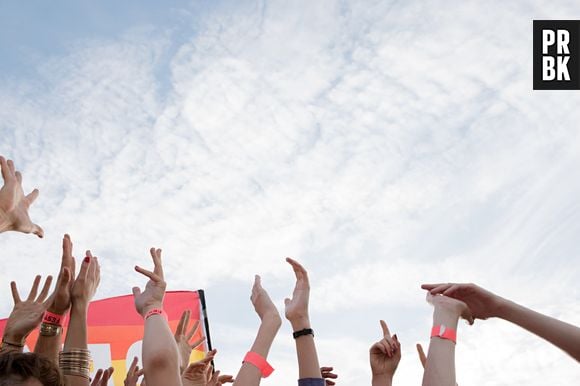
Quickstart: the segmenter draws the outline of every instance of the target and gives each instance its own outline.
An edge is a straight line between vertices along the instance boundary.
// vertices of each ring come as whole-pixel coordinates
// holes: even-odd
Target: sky
[[[36,274],[57,274],[62,234],[71,233],[78,257],[89,248],[101,261],[101,283],[96,299],[126,294],[146,281],[132,270],[134,265],[150,266],[149,246],[162,247],[168,290],[205,289],[213,345],[220,350],[215,363],[222,372],[235,374],[256,333],[259,321],[248,298],[256,272],[283,314],[283,299],[291,294],[295,277],[283,257],[292,256],[307,266],[311,280],[310,312],[321,364],[335,366],[340,385],[371,384],[367,349],[382,336],[378,319],[385,319],[402,343],[402,357],[394,384],[420,385],[422,374],[414,343],[428,344],[432,312],[419,285],[426,282],[472,282],[541,312],[580,326],[580,263],[578,241],[580,230],[580,92],[532,90],[532,19],[580,19],[580,4],[575,1],[301,1],[78,1],[0,1],[0,154],[12,158],[23,174],[25,191],[38,187],[41,193],[30,214],[45,230],[45,239],[5,232],[0,239],[2,257],[0,315],[7,316],[12,306],[8,283],[15,279],[24,293]],[[556,348],[507,322],[493,319],[458,328],[457,375],[459,385],[569,385],[580,378],[578,363]],[[298,374],[290,325],[284,322],[268,358],[277,371],[262,384],[292,385]]]

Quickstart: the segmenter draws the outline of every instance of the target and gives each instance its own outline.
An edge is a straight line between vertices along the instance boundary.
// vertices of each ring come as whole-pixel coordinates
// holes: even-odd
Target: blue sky
[[[312,279],[312,314],[322,363],[335,366],[344,385],[369,383],[368,348],[380,335],[378,320],[384,318],[401,339],[404,355],[397,375],[399,384],[419,384],[422,372],[414,350],[415,342],[427,343],[431,311],[418,284],[433,281],[471,281],[551,315],[580,325],[579,263],[577,241],[580,230],[580,180],[579,93],[532,90],[532,19],[577,18],[580,9],[576,1],[448,2],[444,5],[418,2],[324,0],[317,2],[249,1],[227,2],[54,2],[48,9],[40,2],[0,2],[0,154],[13,158],[23,172],[25,188],[39,187],[41,194],[31,213],[47,232],[44,241],[20,235],[2,235],[0,246],[5,262],[0,276],[6,285],[15,278],[23,289],[36,273],[22,267],[34,266],[39,273],[55,273],[62,233],[70,232],[78,252],[89,248],[103,261],[100,298],[128,293],[141,279],[131,270],[134,264],[148,264],[148,247],[163,247],[170,290],[205,288],[219,367],[234,374],[258,326],[249,299],[253,274],[258,273],[280,308],[293,287],[293,277],[283,258],[291,255],[308,266]],[[578,366],[558,350],[501,321],[490,320],[459,331],[458,384],[543,384],[566,385],[580,377]],[[289,326],[284,325],[270,356],[277,369],[269,383],[287,384],[298,376]],[[0,300],[2,314],[10,311],[10,294],[5,290]]]

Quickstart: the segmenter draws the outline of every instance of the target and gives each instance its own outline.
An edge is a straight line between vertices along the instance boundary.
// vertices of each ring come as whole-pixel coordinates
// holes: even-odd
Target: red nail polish
[[[90,257],[88,256],[87,256],[84,258],[84,262],[87,263],[91,262],[90,261]]]

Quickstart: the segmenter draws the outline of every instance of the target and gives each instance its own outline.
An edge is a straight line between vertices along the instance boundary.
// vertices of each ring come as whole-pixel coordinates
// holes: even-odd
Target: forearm
[[[570,355],[579,362],[580,360],[580,328],[567,323],[532,310],[511,301],[506,300],[500,309],[498,317],[511,322],[546,340],[555,345]]]
[[[33,352],[48,359],[52,362],[58,367],[58,354],[60,350],[61,342],[61,332],[54,336],[47,336],[39,335],[36,345]]]
[[[266,319],[261,323],[255,340],[250,350],[266,359],[274,339],[281,325],[281,320],[279,316]],[[258,385],[262,377],[262,374],[258,368],[252,364],[244,362],[241,367],[235,379],[234,386],[249,386]]]
[[[73,304],[70,314],[70,319],[64,345],[63,352],[67,352],[80,349],[85,350],[87,349],[87,317],[88,305],[80,304]],[[79,375],[65,374],[64,377],[65,381],[68,386],[89,386],[89,379]]]
[[[87,319],[88,305],[73,305],[70,315],[70,320],[64,344],[64,351],[72,349],[87,349]]]
[[[308,378],[322,378],[320,367],[315,345],[314,338],[311,334],[298,337],[295,341],[299,368],[299,379]],[[299,331],[304,329],[311,328],[309,318],[302,318],[302,319],[290,321],[294,332],[295,331]]]
[[[450,340],[437,337],[431,337],[423,379],[422,386],[456,386],[455,365],[455,343]],[[450,311],[436,306],[434,311],[433,322],[433,326],[442,325],[452,329],[457,330],[459,316]]]
[[[181,378],[179,370],[179,356],[177,346],[172,333],[164,316],[160,315],[151,315],[145,321],[145,329],[142,347],[142,353],[143,365],[148,386],[154,386],[167,385],[172,386],[181,384]]]

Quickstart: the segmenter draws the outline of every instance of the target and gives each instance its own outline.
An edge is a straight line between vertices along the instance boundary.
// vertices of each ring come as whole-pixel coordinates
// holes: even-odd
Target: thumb
[[[288,306],[289,302],[290,304],[290,300],[289,298],[285,298],[284,301],[285,306]]]
[[[141,293],[141,291],[139,287],[133,287],[132,290],[133,296],[136,297],[140,295]]]
[[[44,232],[42,228],[38,225],[36,224],[32,224],[32,233],[33,233],[39,237],[39,238],[43,238],[44,234]]]

